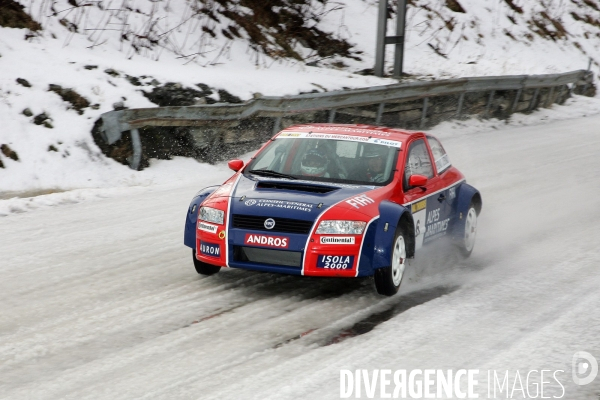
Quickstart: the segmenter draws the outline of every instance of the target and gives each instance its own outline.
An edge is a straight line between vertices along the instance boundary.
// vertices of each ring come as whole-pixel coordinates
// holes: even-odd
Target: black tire
[[[408,236],[400,226],[396,230],[396,231],[392,245],[392,251],[390,263],[390,266],[377,269],[374,274],[375,286],[378,293],[382,295],[389,296],[395,295],[399,290],[407,265],[407,256]]]
[[[212,265],[201,261],[196,258],[195,250],[193,248],[192,250],[193,260],[195,269],[198,274],[205,275],[212,275],[217,273],[220,271],[221,267]]]
[[[465,225],[464,230],[462,234],[459,238],[458,245],[460,253],[464,258],[468,258],[471,254],[473,250],[475,243],[477,228],[477,220],[478,216],[477,209],[474,203],[472,201],[465,216]]]

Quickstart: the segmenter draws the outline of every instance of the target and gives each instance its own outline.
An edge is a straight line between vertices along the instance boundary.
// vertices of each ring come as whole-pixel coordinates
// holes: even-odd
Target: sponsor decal
[[[275,226],[275,221],[273,218],[269,218],[264,221],[264,227],[269,230],[274,228]]]
[[[378,130],[370,130],[357,128],[345,127],[335,127],[336,132],[337,131],[355,133],[360,133],[369,135],[374,136],[390,136],[390,132],[385,132]],[[305,125],[297,128],[297,129],[304,130],[308,130],[310,131],[323,129],[323,126],[318,126]]]
[[[342,270],[351,269],[353,265],[354,259],[354,255],[341,255],[343,256],[335,255],[319,255],[317,261],[317,268],[328,269],[333,269]]]
[[[307,212],[311,212],[313,208],[313,204],[292,201],[278,200],[263,199],[255,200],[251,199],[246,201],[245,204],[246,206],[267,207],[284,209],[297,210]]]
[[[452,199],[456,198],[456,185],[455,187],[451,187],[449,190],[449,200],[454,200]]]
[[[401,145],[401,142],[397,142],[397,141],[375,138],[376,139],[371,139],[370,142],[377,144],[386,145],[384,146],[398,147],[398,149]]]
[[[204,231],[211,233],[213,233],[213,234],[217,232],[218,228],[216,225],[209,224],[205,222],[201,221],[198,221],[198,229]]]
[[[427,217],[427,224],[430,224],[439,220],[440,216],[440,208],[438,208],[434,210],[428,212]]]
[[[411,211],[413,214],[426,208],[427,200],[425,199],[411,205]]]
[[[259,246],[277,248],[288,248],[289,244],[289,238],[280,236],[272,236],[256,234],[246,234],[244,244],[247,244],[255,246]]]
[[[225,231],[221,231],[218,236],[220,239],[224,239],[226,235]]]
[[[346,200],[347,201],[345,202],[358,209],[363,206],[374,203],[376,201],[369,197],[365,194],[361,194],[361,195],[356,196]]]
[[[373,135],[389,136],[389,133],[381,134],[383,133],[377,133],[366,130],[357,130],[355,131],[345,131],[351,133],[362,133],[370,136],[356,136],[344,134],[326,133],[314,133],[310,132],[294,133],[283,133],[278,136],[278,138],[295,138],[318,139],[339,140],[355,142],[371,143],[400,148],[402,143],[394,140],[376,138],[372,138]]]
[[[449,222],[449,218],[440,221],[440,208],[427,212],[426,229],[424,237],[426,239],[445,235],[448,227]]]
[[[277,137],[298,137],[302,135],[301,133],[282,133]]]
[[[201,241],[201,254],[203,255],[215,257],[220,257],[220,245]]]
[[[277,138],[297,138],[320,139],[342,140],[351,141],[368,142],[370,138],[362,136],[354,136],[342,134],[322,133],[303,132],[301,133],[297,133],[293,136],[290,134],[280,134]]]
[[[355,244],[355,237],[351,236],[341,236],[337,237],[333,236],[321,236],[320,239],[320,243],[323,244]]]
[[[413,211],[413,219],[415,226],[415,245],[417,250],[421,248],[423,244],[425,234],[426,210],[425,206],[426,204],[426,200],[417,203],[420,208],[422,203],[423,208],[418,211]],[[411,208],[415,206],[414,203]]]

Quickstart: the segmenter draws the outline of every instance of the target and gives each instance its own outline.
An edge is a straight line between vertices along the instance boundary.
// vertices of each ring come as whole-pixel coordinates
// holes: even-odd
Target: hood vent
[[[255,188],[260,189],[264,189],[287,190],[292,190],[305,192],[318,193],[322,194],[331,192],[339,189],[340,188],[314,185],[277,182],[260,181]]]

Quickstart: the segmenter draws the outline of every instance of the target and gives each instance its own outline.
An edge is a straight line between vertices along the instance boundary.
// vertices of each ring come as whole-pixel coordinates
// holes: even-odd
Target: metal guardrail
[[[534,107],[541,89],[548,88],[553,94],[554,88],[572,84],[571,91],[574,86],[587,85],[592,81],[592,73],[583,69],[561,74],[476,77],[424,82],[402,83],[382,86],[321,93],[279,97],[263,97],[240,104],[219,104],[192,106],[146,108],[113,111],[102,114],[102,137],[110,145],[121,139],[122,132],[130,131],[133,148],[133,155],[130,160],[130,167],[137,170],[141,160],[142,150],[139,132],[139,128],[150,126],[186,126],[190,127],[203,125],[208,121],[224,121],[239,120],[257,116],[274,118],[273,133],[279,132],[282,117],[304,112],[329,110],[329,122],[334,122],[337,109],[360,106],[379,105],[374,123],[379,124],[385,103],[423,99],[421,126],[424,124],[429,98],[448,95],[459,95],[456,117],[461,117],[465,94],[473,92],[489,92],[485,115],[487,114],[497,91],[517,90],[510,112],[514,112],[523,91],[527,89],[535,89],[529,110]]]

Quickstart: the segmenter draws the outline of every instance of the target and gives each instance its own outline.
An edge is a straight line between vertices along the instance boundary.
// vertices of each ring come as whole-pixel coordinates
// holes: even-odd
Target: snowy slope
[[[545,396],[576,400],[597,399],[600,381],[579,388],[571,380],[571,358],[576,351],[588,351],[600,358],[600,303],[597,238],[600,234],[599,182],[600,117],[596,116],[525,127],[452,123],[439,128],[452,161],[482,193],[484,202],[476,248],[469,261],[460,261],[453,252],[420,256],[411,266],[411,278],[396,297],[384,298],[375,294],[370,280],[311,279],[227,269],[212,277],[198,277],[192,268],[190,250],[182,245],[183,212],[199,185],[221,182],[224,174],[205,180],[120,189],[100,199],[10,215],[2,218],[0,284],[0,397],[14,399],[42,398],[81,399],[86,398],[339,399],[339,369],[480,369],[480,398],[486,398],[486,370],[524,374],[531,369],[561,370],[558,376],[566,393],[556,384],[546,384]],[[362,321],[362,335],[352,328]],[[540,384],[540,377],[534,375],[531,383]],[[543,112],[526,118],[544,118]]]
[[[274,59],[253,50],[248,35],[232,41],[221,33],[232,21],[220,15],[217,22],[201,12],[195,13],[191,2],[131,0],[116,3],[108,2],[80,3],[65,1],[30,0],[22,3],[29,14],[42,25],[43,30],[32,33],[22,29],[0,27],[0,142],[17,153],[18,162],[0,153],[0,197],[74,189],[139,185],[182,178],[177,171],[188,170],[190,174],[201,174],[205,167],[190,161],[182,164],[156,163],[147,172],[135,173],[101,154],[89,134],[100,113],[112,110],[113,104],[121,102],[129,108],[154,106],[141,92],[169,82],[179,82],[184,88],[205,84],[216,90],[224,89],[243,100],[250,99],[255,94],[280,95],[388,84],[393,80],[361,75],[354,73],[373,66],[377,2],[373,0],[322,3],[314,0],[308,14],[320,16],[320,21],[310,20],[306,22],[352,44],[353,57],[320,57],[297,41],[289,44],[311,65],[292,59]],[[408,8],[405,71],[413,76],[408,79],[426,79],[465,76],[563,72],[587,67],[587,56],[600,59],[599,39],[600,14],[595,0],[538,2],[459,0],[464,12],[453,11],[442,1],[418,0]],[[48,90],[51,85],[72,88],[91,103],[80,114],[56,93]],[[39,114],[45,114],[52,128],[32,123]],[[205,2],[218,11],[222,11],[218,2]],[[26,87],[16,79],[25,79],[31,87]],[[214,38],[201,27],[217,32]],[[22,114],[28,108],[32,116]],[[393,34],[393,21],[388,32]]]

